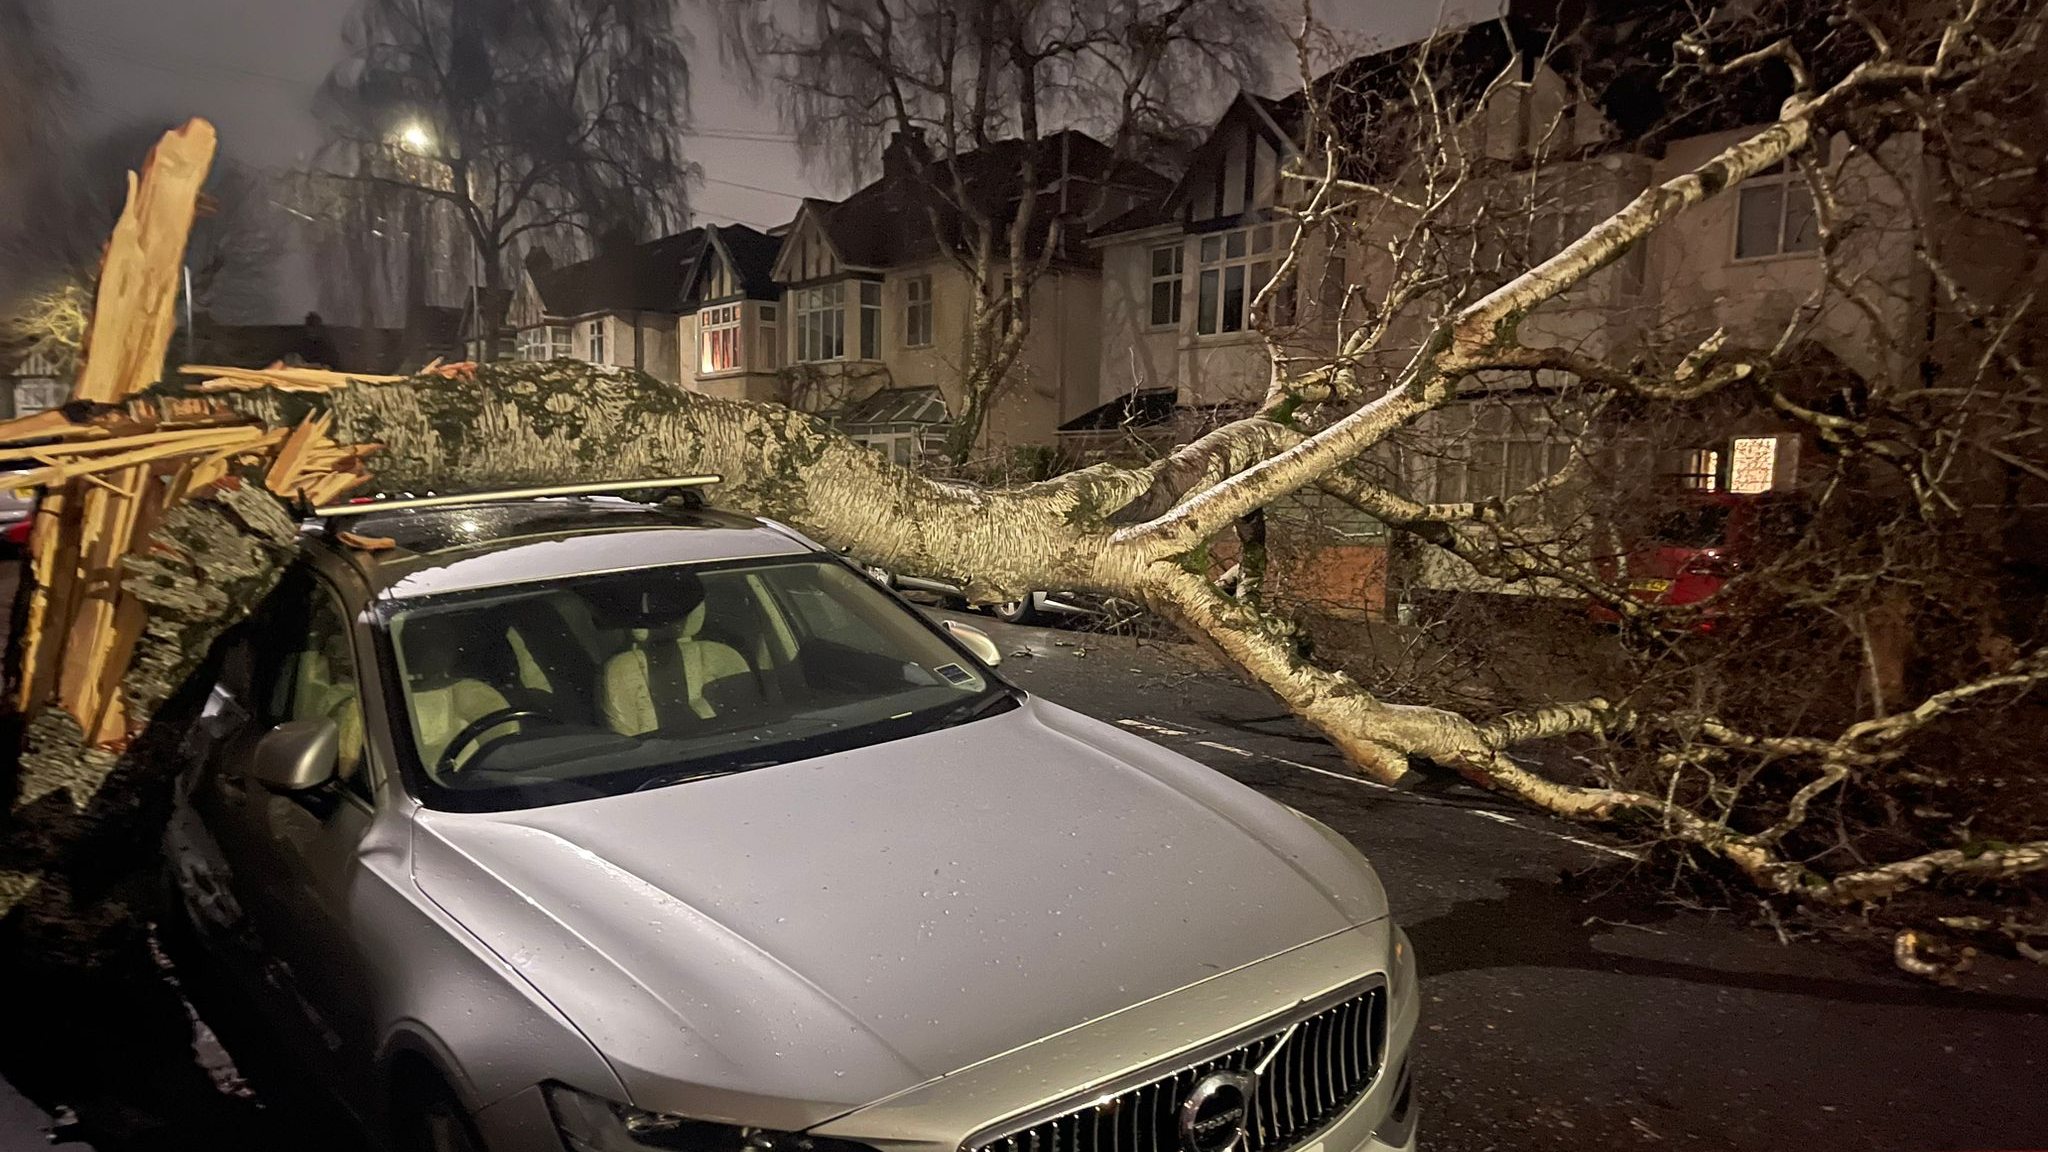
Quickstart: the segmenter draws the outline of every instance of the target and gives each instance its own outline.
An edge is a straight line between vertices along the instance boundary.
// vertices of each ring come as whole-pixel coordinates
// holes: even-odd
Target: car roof
[[[375,598],[400,599],[673,564],[815,553],[813,543],[773,522],[672,503],[654,505],[607,497],[480,500],[451,506],[371,512],[308,525],[323,542],[361,575]],[[387,547],[363,548],[337,538],[343,532],[360,539],[391,541]]]

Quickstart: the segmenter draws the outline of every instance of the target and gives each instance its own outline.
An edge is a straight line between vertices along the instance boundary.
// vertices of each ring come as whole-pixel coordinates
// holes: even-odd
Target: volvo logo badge
[[[1240,1152],[1247,1139],[1247,1124],[1257,1081],[1255,1075],[1234,1071],[1219,1071],[1206,1076],[1196,1083],[1181,1103],[1177,1120],[1184,1152]]]

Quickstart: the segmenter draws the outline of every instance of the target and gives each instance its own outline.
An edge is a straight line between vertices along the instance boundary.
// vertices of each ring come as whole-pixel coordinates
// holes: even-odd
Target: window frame
[[[1463,421],[1462,427],[1438,428],[1434,434],[1443,437],[1443,448],[1435,453],[1428,479],[1429,502],[1437,504],[1466,504],[1485,499],[1507,499],[1520,493],[1530,484],[1557,473],[1569,462],[1575,441],[1568,425],[1562,424],[1546,402],[1541,400],[1481,399],[1445,410],[1443,415]],[[1513,462],[1516,446],[1533,446],[1541,452],[1537,475],[1529,481],[1517,486]],[[1490,470],[1495,480],[1489,490],[1475,494],[1473,479],[1487,475]],[[1496,415],[1501,423],[1498,430],[1486,428],[1482,420]],[[1455,476],[1455,491],[1447,490],[1446,482]]]
[[[933,278],[929,273],[905,278],[903,285],[903,305],[904,311],[903,342],[905,348],[927,348],[934,344],[935,310],[933,292]]]
[[[1146,268],[1148,275],[1146,327],[1155,331],[1180,329],[1185,311],[1187,242],[1184,238],[1167,245],[1155,245],[1147,247]],[[1160,256],[1169,256],[1169,269],[1163,274],[1160,270]],[[1162,321],[1159,314],[1162,301],[1167,304],[1168,318]],[[1161,286],[1170,286],[1165,297],[1160,296]]]
[[[595,365],[609,364],[608,320],[601,317],[586,322],[586,338],[590,352],[589,362]]]
[[[1252,309],[1253,301],[1272,276],[1294,238],[1289,233],[1295,226],[1283,220],[1203,233],[1196,237],[1196,290],[1194,334],[1203,339],[1243,339],[1257,336],[1258,329]],[[1228,327],[1232,273],[1237,273],[1236,327]],[[1241,238],[1241,246],[1233,254],[1232,245]],[[1256,272],[1262,266],[1265,270],[1262,278]]]
[[[872,279],[849,277],[791,290],[795,357],[792,363],[871,362],[880,360],[882,324],[882,282]]]
[[[1738,184],[1731,221],[1730,258],[1732,264],[1814,256],[1818,251],[1819,241],[1818,215],[1811,191],[1798,167],[1786,157],[1771,169],[1756,174]],[[1774,192],[1778,198],[1775,241],[1771,251],[1743,253],[1744,228],[1744,207],[1753,195],[1761,195]],[[1803,198],[1806,206],[1806,229],[1810,235],[1804,246],[1789,248],[1787,229],[1793,217],[1794,197]]]
[[[749,370],[745,344],[745,316],[742,302],[708,305],[700,309],[697,318],[697,376],[702,377],[720,376],[731,373],[742,373]],[[731,362],[722,366],[713,364],[713,349],[721,343],[730,354]]]

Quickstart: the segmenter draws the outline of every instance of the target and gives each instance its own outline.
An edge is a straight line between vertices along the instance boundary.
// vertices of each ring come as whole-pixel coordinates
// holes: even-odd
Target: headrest
[[[606,581],[584,591],[595,619],[602,627],[628,630],[637,638],[693,638],[702,628],[706,613],[702,581],[696,574],[686,571],[641,572],[629,581]]]

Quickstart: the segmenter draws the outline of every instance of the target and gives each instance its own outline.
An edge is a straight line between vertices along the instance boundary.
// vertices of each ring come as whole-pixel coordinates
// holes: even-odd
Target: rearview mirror
[[[283,722],[272,729],[259,740],[251,755],[249,775],[263,785],[279,792],[304,792],[320,786],[333,778],[338,767],[339,753],[339,730],[333,719],[319,718]]]
[[[1001,654],[997,645],[985,632],[971,625],[951,620],[941,621],[941,626],[973,654],[984,665],[991,668],[997,667],[1001,662]]]

